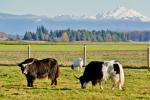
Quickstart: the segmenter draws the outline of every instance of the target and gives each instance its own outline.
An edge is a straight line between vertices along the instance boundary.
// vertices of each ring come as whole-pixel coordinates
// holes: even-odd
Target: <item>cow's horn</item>
[[[34,63],[34,58],[33,61],[27,64],[30,65]]]
[[[22,63],[23,67],[25,67],[28,65],[32,65],[30,64],[34,63],[34,58],[33,61],[29,63],[23,64]]]
[[[29,64],[22,64],[23,67],[25,67]]]
[[[73,76],[77,79],[81,79],[75,75]]]

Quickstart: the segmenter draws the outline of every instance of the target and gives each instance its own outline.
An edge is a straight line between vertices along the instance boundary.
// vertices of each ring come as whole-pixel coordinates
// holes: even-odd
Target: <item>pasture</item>
[[[123,91],[121,91],[116,88],[115,90],[111,90],[111,85],[109,80],[104,86],[103,92],[98,85],[93,88],[90,82],[87,89],[81,89],[79,81],[75,79],[74,75],[82,75],[82,72],[73,71],[69,66],[72,62],[73,58],[78,57],[83,57],[83,49],[84,45],[80,44],[60,44],[40,43],[0,43],[0,99],[15,100],[23,99],[24,100],[32,99],[45,100],[75,100],[79,99],[84,100],[113,100],[111,99],[118,100],[139,100],[137,99],[150,100],[150,85],[149,87],[150,79],[150,72],[147,68],[147,48],[150,43],[105,43],[87,44],[87,63],[93,60],[109,60],[114,59],[119,60],[123,64],[125,75],[125,86]],[[61,66],[60,68],[61,74],[58,80],[58,84],[55,88],[50,86],[50,82],[47,78],[40,80],[39,79],[35,81],[35,85],[32,89],[26,86],[26,80],[20,69],[16,64],[22,61],[27,58],[28,52],[27,50],[28,44],[32,45],[31,46],[31,57],[39,58],[40,59],[49,57],[56,58]]]
[[[15,65],[15,64],[20,62],[28,57],[28,44],[32,45],[31,46],[31,57],[38,58],[40,59],[50,57],[55,58],[60,62],[58,63],[65,66],[71,64],[73,59],[77,57],[79,57],[83,58],[83,49],[84,45],[80,43],[81,44],[74,44],[76,43],[70,44],[61,44],[39,43],[17,43],[10,42],[6,43],[1,43],[0,46],[0,65]],[[123,65],[131,67],[133,66],[139,67],[143,67],[147,66],[147,48],[149,44],[150,43],[109,43],[105,42],[107,43],[95,43],[89,44],[91,43],[86,44],[87,52],[87,63],[93,60],[108,60],[115,59],[120,61]]]
[[[82,89],[81,90],[79,81],[75,78],[73,74],[79,75],[83,74],[82,73],[71,70],[71,68],[65,67],[61,67],[61,75],[58,79],[58,84],[55,88],[50,86],[50,82],[47,78],[45,79],[39,80],[39,79],[35,81],[35,86],[32,88],[26,86],[26,80],[24,76],[21,72],[19,67],[17,66],[11,67],[1,66],[0,69],[0,99],[17,100],[36,100],[34,99],[43,100],[79,100],[77,99],[84,100],[113,100],[111,99],[118,100],[141,100],[141,99],[145,100],[149,100],[150,98],[150,89],[149,85],[150,81],[150,72],[146,69],[132,69],[126,68],[125,71],[125,86],[123,91],[118,90],[118,88],[114,89],[116,90],[111,90],[111,85],[110,81],[107,81],[104,85],[104,91],[100,90],[98,83],[96,87],[92,87],[91,83],[89,83],[87,89]]]

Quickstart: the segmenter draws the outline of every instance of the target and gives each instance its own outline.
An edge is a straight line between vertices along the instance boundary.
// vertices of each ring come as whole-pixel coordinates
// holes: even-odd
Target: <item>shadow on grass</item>
[[[70,88],[51,88],[51,90],[65,90],[63,91],[68,90],[73,90]]]
[[[22,89],[36,90],[37,88],[37,90],[39,89],[42,90],[40,89],[47,90],[54,90],[58,91],[63,90],[64,91],[69,90],[73,90],[70,88],[63,88],[51,87],[43,87],[45,88],[41,87],[26,87]]]
[[[35,90],[38,89],[36,90],[41,89],[46,90],[50,88],[43,87],[45,88],[39,87],[27,87],[27,86],[24,88],[22,89],[25,89],[29,90],[27,89],[31,90]]]
[[[129,69],[150,69],[150,68],[149,68],[146,66],[134,67],[136,66],[125,66],[122,68]]]
[[[17,66],[17,64],[0,64],[0,66]]]
[[[8,89],[20,89],[26,86],[27,85],[14,85],[10,84],[8,85],[3,85],[0,87],[4,87]]]
[[[38,86],[32,87],[28,87],[25,85],[20,85],[16,84],[18,85],[14,85],[8,84],[10,85],[3,85],[0,87],[4,87],[8,89],[19,89],[32,90],[49,90],[47,89],[52,90],[59,90],[57,91],[61,90],[65,91],[67,90],[71,90],[73,89],[64,87],[60,88],[56,86],[57,87],[36,87]]]

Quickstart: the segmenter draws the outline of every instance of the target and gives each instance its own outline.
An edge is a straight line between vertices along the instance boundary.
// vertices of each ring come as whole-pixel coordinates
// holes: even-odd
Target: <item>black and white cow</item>
[[[81,86],[81,88],[86,88],[88,82],[91,81],[93,86],[94,86],[98,83],[97,82],[100,84],[100,88],[103,89],[103,84],[107,79],[111,79],[113,84],[112,83],[112,88],[113,90],[116,85],[118,86],[121,91],[124,84],[124,73],[122,65],[118,62],[114,60],[111,61],[93,61],[89,63],[86,67],[84,72],[82,76],[78,78],[79,77],[75,77],[80,80]]]

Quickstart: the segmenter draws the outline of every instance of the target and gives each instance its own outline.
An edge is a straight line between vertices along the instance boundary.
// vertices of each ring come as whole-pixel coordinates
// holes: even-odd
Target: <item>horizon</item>
[[[149,8],[150,1],[146,0],[142,0],[137,2],[137,0],[114,0],[111,2],[108,0],[97,0],[93,1],[89,0],[81,0],[83,1],[77,0],[76,1],[66,0],[61,1],[55,0],[37,0],[39,1],[34,0],[30,1],[31,0],[22,1],[24,0],[13,0],[11,1],[7,0],[3,0],[1,1],[0,2],[0,7],[1,5],[0,13],[14,14],[17,15],[32,15],[43,16],[52,17],[60,15],[65,15],[80,16],[84,16],[82,15],[89,16],[96,16],[94,15],[105,13],[113,9],[115,9],[122,6],[127,8],[128,9],[132,9],[139,12],[144,15],[148,17],[150,17],[150,13],[148,13],[150,6]]]

